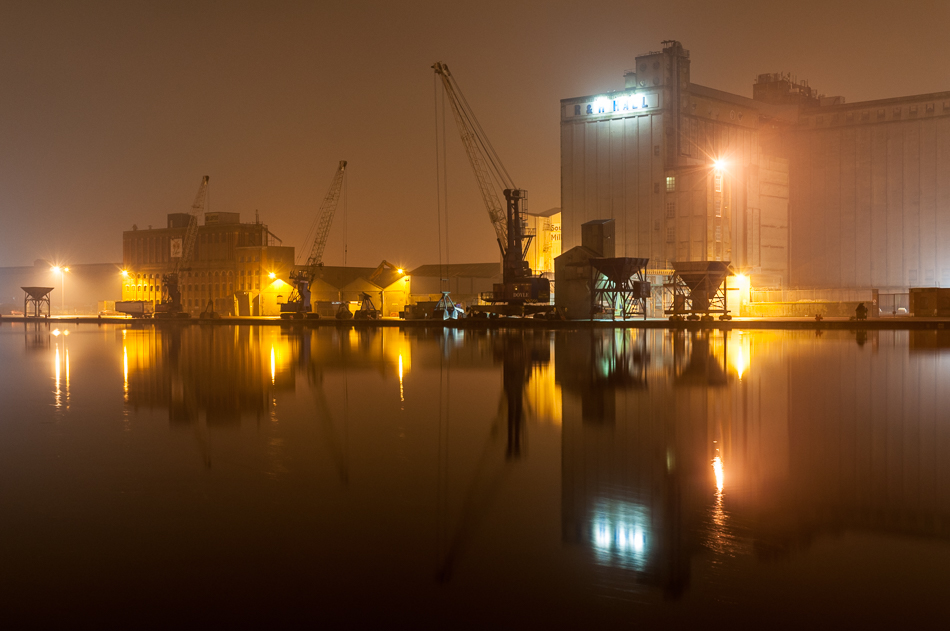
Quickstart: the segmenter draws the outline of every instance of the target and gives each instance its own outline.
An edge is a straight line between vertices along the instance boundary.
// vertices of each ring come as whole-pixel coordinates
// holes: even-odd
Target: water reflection
[[[299,558],[311,574],[297,586],[289,577],[275,586],[309,593],[340,581],[350,586],[385,573],[376,588],[412,602],[410,585],[442,583],[445,590],[498,585],[565,602],[589,593],[625,602],[665,597],[686,608],[703,595],[740,602],[771,577],[765,567],[780,567],[792,599],[802,595],[813,577],[836,566],[822,554],[848,555],[856,533],[898,546],[923,542],[934,556],[950,549],[950,421],[944,411],[950,408],[950,336],[943,331],[870,332],[862,346],[856,332],[812,332],[616,330],[602,331],[466,331],[353,327],[131,326],[90,335],[24,327],[25,357],[41,363],[44,394],[62,415],[99,414],[98,404],[80,401],[95,366],[112,365],[113,373],[95,385],[101,398],[124,402],[126,429],[153,450],[165,434],[182,438],[183,451],[198,476],[186,482],[228,510],[199,513],[219,527],[252,522],[279,551],[262,566]],[[904,554],[885,561],[892,576],[907,576],[921,560]],[[95,463],[122,449],[104,429]],[[161,475],[172,479],[185,468],[172,452]],[[105,348],[109,362],[87,363],[93,348]],[[874,587],[859,571],[846,578],[864,590]],[[176,545],[187,547],[185,533],[171,533]],[[145,477],[132,458],[124,469]],[[181,507],[168,501],[159,508],[172,514]],[[154,416],[160,433],[147,433]],[[950,569],[934,578],[950,581]]]

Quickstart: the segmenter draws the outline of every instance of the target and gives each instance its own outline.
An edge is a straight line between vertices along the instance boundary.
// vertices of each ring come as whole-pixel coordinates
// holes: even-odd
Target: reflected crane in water
[[[344,437],[341,445],[333,425],[333,418],[323,385],[324,375],[322,367],[312,360],[311,350],[313,332],[305,330],[298,335],[301,343],[298,358],[298,365],[306,371],[309,386],[316,405],[316,414],[319,425],[323,431],[329,451],[341,481],[345,485],[349,485],[349,468],[346,445],[348,418],[348,392],[346,358],[343,359],[344,399]],[[342,341],[338,338],[339,345],[342,353]]]
[[[458,526],[440,559],[437,575],[438,582],[444,583],[450,580],[455,564],[465,545],[477,529],[481,517],[485,515],[498,494],[514,463],[519,462],[524,453],[524,435],[526,403],[525,390],[533,364],[550,362],[550,341],[547,336],[525,331],[502,333],[495,347],[495,357],[503,363],[503,386],[496,416],[491,420],[488,433],[460,511]],[[449,385],[449,368],[444,366],[440,369],[440,455],[439,498],[440,514],[446,512],[447,500],[442,496],[447,493],[445,479],[447,472],[447,444],[443,446],[442,435],[447,433],[449,418],[447,404],[445,416],[446,431],[442,432],[443,420],[443,405],[441,387],[441,375],[445,374],[446,384]],[[502,426],[506,421],[504,460],[494,472],[489,470],[492,457],[498,455],[497,445]]]

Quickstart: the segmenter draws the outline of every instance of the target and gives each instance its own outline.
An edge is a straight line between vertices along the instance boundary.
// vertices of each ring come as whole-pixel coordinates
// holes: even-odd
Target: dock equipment
[[[431,319],[454,320],[464,317],[464,311],[450,298],[450,292],[443,291],[440,299],[436,303],[432,311]]]
[[[381,312],[375,306],[370,295],[365,292],[361,292],[360,297],[360,304],[354,315],[355,319],[371,319],[375,320],[381,318]]]
[[[623,320],[639,316],[646,320],[646,301],[651,295],[651,285],[645,278],[644,273],[649,262],[649,258],[616,257],[610,258],[598,257],[590,259],[591,271],[591,318],[600,313],[610,313],[612,319],[616,319],[616,313],[620,313]]]
[[[500,248],[503,262],[503,282],[495,285],[492,292],[480,297],[490,305],[482,305],[477,311],[484,315],[522,315],[552,311],[554,307],[550,303],[550,280],[534,274],[525,258],[534,235],[529,231],[525,217],[527,193],[515,185],[474,114],[453,76],[445,64],[437,62],[432,67],[442,83],[444,94],[451,106],[461,138],[474,173]],[[498,194],[500,190],[505,200],[504,207]]]
[[[20,287],[25,292],[24,301],[24,310],[23,312],[25,317],[50,317],[51,311],[50,295],[54,288],[50,287]],[[45,304],[46,310],[45,316],[43,313],[43,307]],[[28,307],[33,306],[33,312],[31,313]]]
[[[280,305],[280,315],[281,319],[309,318],[318,319],[320,315],[312,310],[311,299],[311,288],[317,269],[323,265],[322,257],[326,246],[333,217],[339,202],[343,185],[347,161],[340,160],[332,180],[330,186],[320,207],[315,226],[311,231],[314,235],[306,263],[291,275],[290,283],[294,288],[286,303]],[[339,312],[337,318],[344,318]]]
[[[727,262],[717,261],[672,262],[674,272],[669,287],[673,293],[672,307],[664,312],[673,320],[712,320],[715,314],[720,314],[720,320],[732,320],[726,307],[726,296],[724,282],[727,276],[734,275]]]

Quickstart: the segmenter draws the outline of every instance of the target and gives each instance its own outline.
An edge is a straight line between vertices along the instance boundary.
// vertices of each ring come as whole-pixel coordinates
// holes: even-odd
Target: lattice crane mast
[[[162,300],[155,310],[155,317],[190,317],[183,310],[182,306],[179,279],[180,273],[191,261],[197,236],[199,220],[199,215],[204,212],[207,203],[209,176],[204,176],[188,215],[188,223],[185,233],[180,241],[180,246],[173,238],[171,257],[176,260],[171,271],[162,275]]]
[[[524,217],[526,198],[526,191],[517,187],[505,168],[447,66],[438,61],[432,67],[441,80],[445,95],[450,104],[464,146],[474,173],[501,251],[503,263],[503,284],[482,298],[489,302],[522,305],[529,303],[547,303],[550,299],[550,284],[547,278],[534,276],[525,258],[533,237],[527,229]],[[506,201],[502,205],[499,190]]]
[[[281,304],[281,318],[320,317],[312,312],[310,287],[315,277],[317,270],[323,263],[323,255],[327,242],[333,218],[341,196],[347,162],[341,160],[333,177],[329,188],[320,206],[314,236],[306,263],[291,276],[290,280],[294,289],[287,303]]]

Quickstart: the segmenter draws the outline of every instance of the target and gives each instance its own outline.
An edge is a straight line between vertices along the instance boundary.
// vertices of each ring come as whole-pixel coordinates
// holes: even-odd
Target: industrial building
[[[749,279],[753,288],[871,291],[906,294],[910,287],[950,285],[950,92],[847,104],[842,97],[824,97],[806,83],[784,73],[759,74],[750,98],[691,83],[689,52],[678,42],[666,41],[662,50],[637,56],[635,68],[625,72],[623,90],[561,100],[561,232],[565,252],[581,243],[581,225],[591,220],[614,219],[616,227],[616,256],[650,258],[649,277],[654,284],[666,282],[675,261],[724,261]],[[656,292],[653,313],[663,307]]]
[[[225,212],[206,212],[203,225],[199,225],[192,258],[180,274],[183,310],[196,316],[211,303],[217,313],[228,315],[277,315],[278,296],[289,295],[291,289],[285,281],[294,265],[294,248],[286,246],[258,220],[253,223],[241,223],[239,213]],[[172,248],[180,248],[190,217],[189,213],[173,213],[168,215],[166,228],[133,229],[123,233],[123,266],[122,299],[160,302],[162,295],[161,280],[164,273],[171,271],[174,266],[173,258],[181,255]]]

